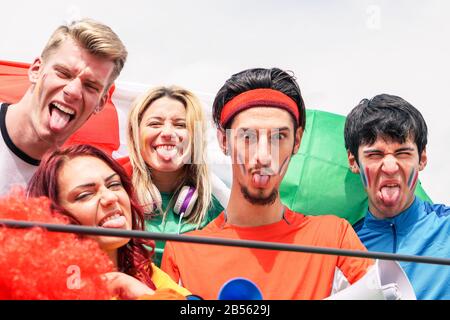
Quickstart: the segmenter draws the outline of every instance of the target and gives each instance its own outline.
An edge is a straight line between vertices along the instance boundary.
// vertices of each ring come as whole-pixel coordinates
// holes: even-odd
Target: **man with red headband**
[[[218,129],[219,142],[225,154],[231,156],[233,179],[230,198],[227,208],[203,230],[195,231],[190,235],[233,239],[240,239],[326,247],[365,250],[349,223],[335,216],[308,216],[292,211],[281,203],[278,190],[291,158],[299,149],[305,124],[305,109],[300,90],[293,76],[277,68],[269,69],[250,69],[233,75],[220,90],[215,99],[213,107],[213,116]],[[206,299],[217,299],[221,286],[232,278],[243,277],[252,281],[260,288],[264,299],[323,299],[359,280],[373,262],[369,259],[281,251],[169,242],[163,257],[162,268],[176,281]]]

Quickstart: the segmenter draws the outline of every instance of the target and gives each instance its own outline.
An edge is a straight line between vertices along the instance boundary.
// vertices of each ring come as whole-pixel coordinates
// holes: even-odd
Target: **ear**
[[[293,154],[295,154],[297,153],[299,149],[301,144],[301,140],[303,135],[303,128],[299,127],[295,133],[294,138],[295,139],[294,142]]]
[[[227,140],[226,132],[225,129],[219,128],[218,128],[216,133],[219,145],[225,155],[229,155],[228,145]]]
[[[98,105],[97,106],[94,110],[94,114],[98,114],[104,108],[106,104],[109,99],[110,95],[110,90],[107,90],[101,98]]]
[[[359,166],[353,154],[349,151],[347,151],[349,166],[350,166],[350,170],[354,173],[358,174],[360,173]]]
[[[39,57],[34,60],[34,61],[30,66],[28,70],[28,75],[29,79],[32,84],[36,84],[39,78],[39,71],[41,70],[42,64],[42,59]]]
[[[427,163],[427,159],[426,148],[424,148],[424,150],[422,152],[419,163],[419,171],[421,171],[426,167]]]

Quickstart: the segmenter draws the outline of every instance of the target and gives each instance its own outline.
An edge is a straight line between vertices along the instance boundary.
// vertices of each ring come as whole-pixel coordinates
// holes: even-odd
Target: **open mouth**
[[[69,122],[73,120],[75,118],[76,114],[75,110],[72,109],[62,105],[61,104],[56,102],[53,102],[49,104],[50,121],[50,127],[55,131],[59,131],[65,128]]]
[[[98,224],[98,226],[105,228],[120,228],[124,227],[126,223],[126,219],[124,215],[119,211],[116,211],[112,213],[105,216]]]
[[[261,172],[257,173],[253,173],[252,176],[252,181],[254,185],[258,188],[263,188],[267,186],[270,180],[271,175],[266,175]]]
[[[159,156],[163,159],[167,161],[168,161],[174,158],[178,153],[178,148],[174,145],[158,145],[154,147],[154,149],[158,155]]]
[[[386,184],[382,185],[379,191],[379,195],[382,201],[387,205],[391,205],[395,204],[398,200],[400,196],[400,193],[401,189],[400,184],[394,183],[388,183],[390,184]]]

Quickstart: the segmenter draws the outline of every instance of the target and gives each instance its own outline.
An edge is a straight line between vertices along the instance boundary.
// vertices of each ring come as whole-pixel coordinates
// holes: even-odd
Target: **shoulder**
[[[332,214],[320,215],[304,215],[304,214],[289,210],[293,215],[294,219],[300,223],[303,229],[313,230],[318,233],[328,234],[326,233],[334,234],[347,231],[345,230],[351,227],[350,223],[345,219]]]
[[[319,216],[306,215],[301,218],[302,215],[297,213],[299,217],[295,218],[300,222],[295,227],[298,237],[301,243],[307,243],[313,245],[332,247],[343,247],[345,243],[350,243],[350,247],[354,246],[358,248],[358,237],[348,221],[335,215],[317,215]]]
[[[217,216],[210,221],[206,226],[201,229],[198,229],[187,232],[182,235],[193,236],[207,236],[205,237],[211,236],[209,237],[220,236],[222,233],[223,229],[220,227],[224,225],[224,217],[223,210],[217,212]]]
[[[439,217],[449,217],[450,215],[450,207],[443,204],[433,204],[429,202],[425,201],[423,202],[425,210],[428,213],[434,213]]]
[[[316,215],[318,216],[309,215],[305,216],[309,223],[319,226],[328,228],[332,228],[345,227],[350,226],[349,222],[343,218],[339,217],[335,215],[328,214],[326,215]]]

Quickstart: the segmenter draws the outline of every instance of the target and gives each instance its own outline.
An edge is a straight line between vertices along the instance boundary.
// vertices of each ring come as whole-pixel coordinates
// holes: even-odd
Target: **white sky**
[[[63,1],[45,0],[35,1],[15,0],[1,3],[2,25],[0,29],[0,59],[30,62],[39,54],[52,31],[59,25],[74,17],[90,17],[110,25],[122,39],[129,51],[129,58],[118,81],[138,83],[146,85],[179,84],[196,92],[213,97],[225,80],[232,74],[251,67],[278,67],[291,70],[296,74],[308,108],[328,111],[346,115],[362,98],[384,93],[399,95],[417,107],[422,113],[429,127],[428,166],[420,175],[423,186],[434,202],[449,203],[450,177],[449,120],[450,100],[447,96],[450,88],[450,1],[399,0],[395,1],[365,0],[330,1],[266,0],[175,1],[123,0],[83,0]]]

